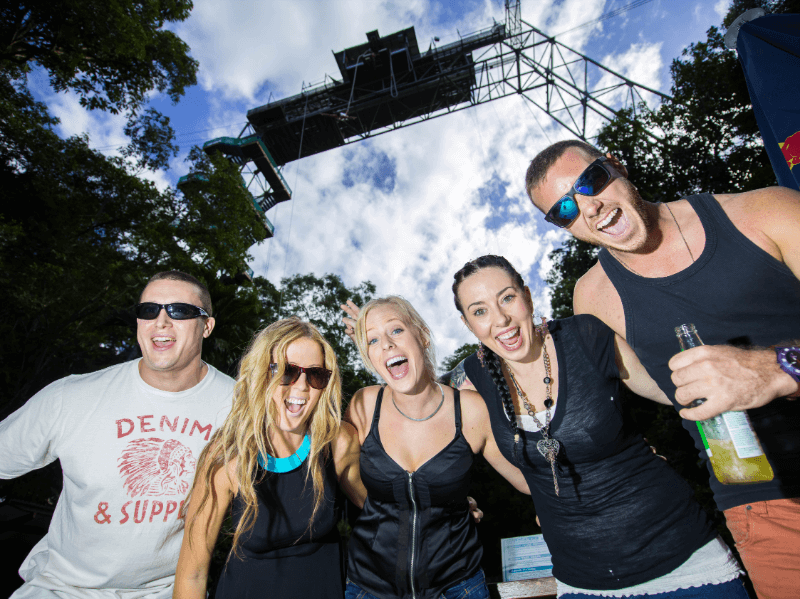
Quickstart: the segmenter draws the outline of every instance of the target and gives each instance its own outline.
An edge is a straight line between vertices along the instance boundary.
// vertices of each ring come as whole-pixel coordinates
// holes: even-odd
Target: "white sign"
[[[503,581],[507,582],[552,576],[552,566],[551,555],[541,534],[502,539],[501,544],[503,571]]]

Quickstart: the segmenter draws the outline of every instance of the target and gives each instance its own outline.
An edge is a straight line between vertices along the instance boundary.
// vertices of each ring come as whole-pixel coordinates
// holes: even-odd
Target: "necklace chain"
[[[439,404],[433,412],[429,415],[425,417],[421,418],[414,418],[405,414],[399,407],[396,402],[394,397],[394,393],[392,392],[391,396],[393,404],[399,413],[406,418],[413,421],[419,422],[428,420],[438,413],[444,402],[444,392],[442,386],[437,381],[436,383],[439,387],[441,394],[441,400]]]
[[[682,230],[670,207],[669,208],[669,203],[664,203],[671,216],[676,226],[681,237],[693,263],[695,262],[695,258],[682,231]],[[639,273],[628,264],[618,259],[619,262],[629,270],[638,276],[643,276]]]
[[[554,487],[556,496],[559,496],[559,488],[555,464],[560,447],[560,442],[550,436],[549,432],[551,421],[551,413],[550,409],[553,405],[552,394],[552,382],[550,358],[546,346],[546,340],[548,333],[548,327],[546,319],[542,318],[541,334],[542,338],[542,350],[546,376],[543,380],[546,390],[546,398],[544,402],[546,414],[544,425],[537,417],[535,411],[528,400],[528,396],[518,383],[508,363],[504,362],[510,378],[528,414],[539,427],[543,438],[537,442],[537,449],[550,465],[553,477]],[[518,434],[514,441],[518,443]]]
[[[665,203],[665,205],[675,223],[687,250],[693,263],[696,261],[686,239],[682,232],[681,228],[676,219],[669,205],[669,203]]]

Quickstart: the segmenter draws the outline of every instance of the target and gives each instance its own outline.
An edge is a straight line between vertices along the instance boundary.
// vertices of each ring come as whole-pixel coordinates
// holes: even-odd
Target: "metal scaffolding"
[[[420,53],[413,27],[382,37],[375,31],[367,33],[368,42],[333,54],[342,79],[327,78],[322,84],[302,88],[302,93],[247,111],[248,124],[239,136],[248,139],[253,152],[243,152],[240,146],[232,156],[241,165],[246,186],[257,188],[255,199],[264,210],[291,198],[291,193],[280,175],[281,167],[288,162],[515,94],[522,97],[578,137],[585,140],[592,126],[593,115],[607,121],[624,109],[636,111],[647,104],[645,94],[651,94],[650,100],[669,97],[639,84],[572,49],[521,19],[519,0],[506,0],[506,20],[485,30],[461,37],[458,41],[439,46],[432,42],[428,50]],[[226,138],[205,143],[205,151],[224,151],[236,147]]]

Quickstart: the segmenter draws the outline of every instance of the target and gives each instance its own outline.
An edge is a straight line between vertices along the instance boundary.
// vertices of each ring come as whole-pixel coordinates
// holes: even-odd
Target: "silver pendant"
[[[550,438],[542,439],[537,442],[537,448],[541,455],[550,462],[554,461],[560,449],[560,443],[556,439]]]

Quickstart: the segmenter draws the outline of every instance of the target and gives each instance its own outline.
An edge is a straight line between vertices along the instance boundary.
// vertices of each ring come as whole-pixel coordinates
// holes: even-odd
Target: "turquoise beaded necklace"
[[[307,433],[302,443],[295,453],[285,458],[276,458],[267,454],[265,462],[263,455],[259,453],[257,460],[260,466],[269,472],[282,473],[288,472],[296,469],[305,461],[309,454],[311,445],[310,438]]]

